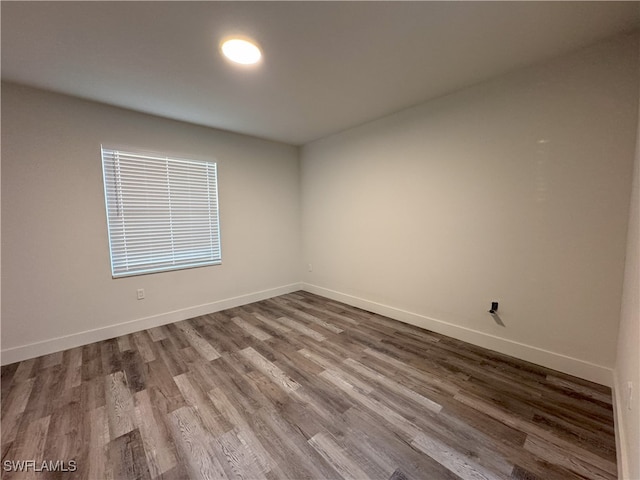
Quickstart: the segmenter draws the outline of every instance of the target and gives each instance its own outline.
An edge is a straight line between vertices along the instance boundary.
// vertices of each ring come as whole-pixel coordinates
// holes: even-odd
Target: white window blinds
[[[102,159],[111,259],[112,275],[116,277],[219,264],[221,257],[218,210],[216,163],[189,160],[111,149],[102,147]]]

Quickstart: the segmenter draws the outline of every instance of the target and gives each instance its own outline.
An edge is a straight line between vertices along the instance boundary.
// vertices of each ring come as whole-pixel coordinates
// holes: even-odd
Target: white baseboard
[[[624,407],[624,390],[620,391],[618,389],[620,386],[618,380],[617,372],[614,369],[613,376],[613,385],[612,389],[614,421],[617,458],[618,479],[630,479],[629,466],[629,459],[627,450],[626,435],[626,425],[624,421],[623,411]]]
[[[407,323],[501,353],[604,385],[611,387],[613,382],[612,369],[568,356],[511,340],[489,334],[393,307],[307,283],[302,283],[303,290],[313,293]]]
[[[456,325],[443,321],[307,283],[295,283],[288,285],[243,295],[214,302],[133,320],[117,324],[2,350],[0,363],[4,365],[91,343],[182,320],[239,306],[296,291],[301,289],[410,324],[537,364],[608,386],[613,386],[613,372],[609,368],[557,353]]]
[[[302,283],[292,284],[204,304],[133,320],[105,327],[85,331],[34,343],[6,349],[0,352],[1,364],[4,365],[104,340],[158,326],[252,303],[258,301],[296,291],[302,289]]]

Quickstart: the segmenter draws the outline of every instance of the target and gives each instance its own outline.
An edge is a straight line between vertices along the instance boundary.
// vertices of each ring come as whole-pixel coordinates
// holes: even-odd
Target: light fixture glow
[[[248,41],[236,38],[224,42],[221,47],[223,54],[232,61],[238,63],[245,65],[254,64],[261,60],[262,55],[260,49],[254,44]]]

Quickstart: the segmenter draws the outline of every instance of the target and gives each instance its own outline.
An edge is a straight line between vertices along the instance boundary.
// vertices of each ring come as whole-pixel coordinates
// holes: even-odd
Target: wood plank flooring
[[[5,366],[2,372],[2,470],[11,462],[32,459],[42,472],[3,471],[2,478],[163,479],[466,479],[568,480],[617,478],[610,389],[304,292],[295,293]],[[75,472],[51,472],[41,468],[42,461],[75,463]]]

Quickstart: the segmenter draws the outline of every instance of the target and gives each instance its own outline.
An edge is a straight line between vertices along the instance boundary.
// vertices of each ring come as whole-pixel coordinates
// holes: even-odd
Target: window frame
[[[218,162],[214,159],[191,158],[132,147],[115,146],[103,143],[100,147],[100,158],[102,170],[103,187],[111,274],[114,279],[214,266],[222,264],[222,237],[220,229],[219,189],[218,184]],[[152,253],[146,263],[131,267],[117,268],[118,260],[114,256],[114,244],[121,237],[126,237],[126,233],[119,235],[115,234],[113,230],[114,225],[112,213],[114,209],[124,211],[126,207],[123,199],[114,203],[109,197],[122,195],[122,190],[119,194],[114,191],[110,193],[109,188],[120,188],[115,183],[122,183],[122,173],[107,173],[107,168],[112,165],[115,167],[115,159],[105,160],[105,152],[112,157],[123,155],[130,160],[136,157],[140,157],[141,163],[133,168],[141,168],[142,159],[158,162],[165,162],[167,170],[167,189],[170,224],[165,235],[170,232],[173,264],[168,264],[166,259],[158,258],[152,259]],[[208,222],[190,224],[190,227],[208,225],[210,232],[209,240],[210,244],[211,256],[207,258],[200,256],[200,260],[176,264],[176,257],[188,253],[187,248],[176,249],[173,237],[173,211],[176,206],[176,196],[171,197],[171,190],[172,178],[170,172],[170,162],[182,164],[207,164],[202,180],[206,178],[207,190],[206,200],[208,207]],[[183,181],[179,188],[183,188],[190,183]],[[147,235],[148,239],[153,239],[153,235],[150,231]],[[195,250],[196,244],[190,246],[191,252]],[[174,178],[173,186],[177,185]]]

